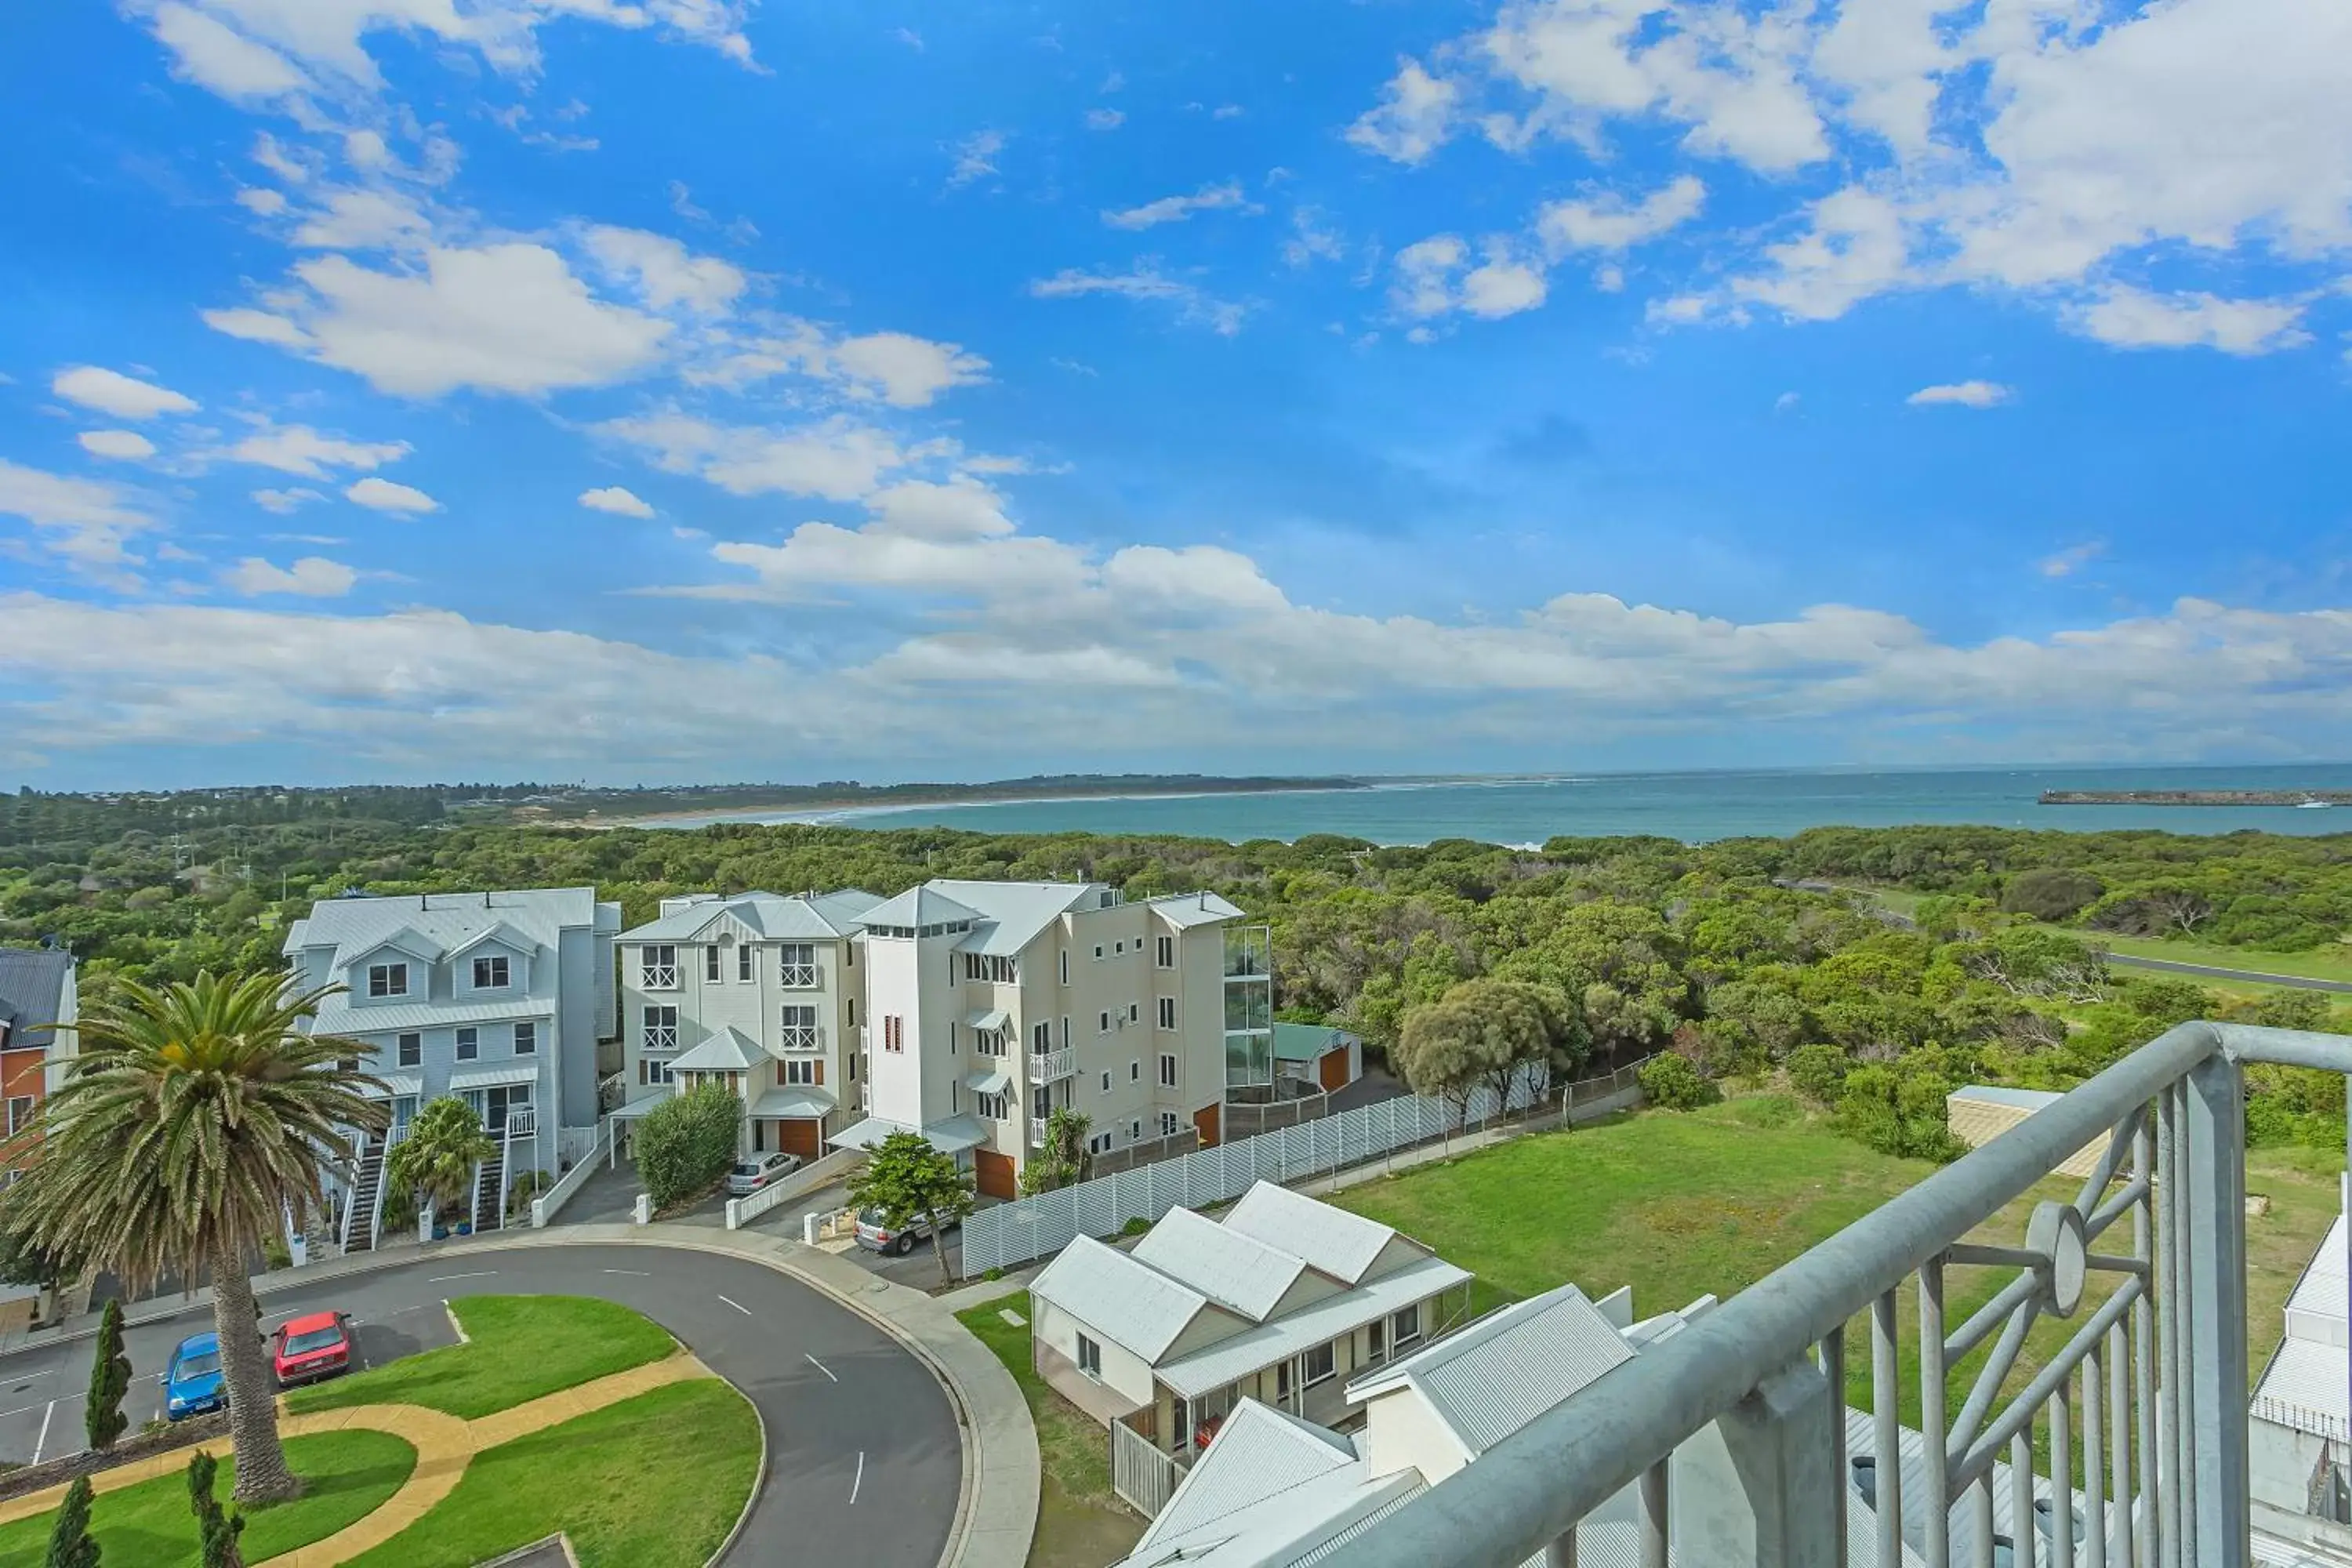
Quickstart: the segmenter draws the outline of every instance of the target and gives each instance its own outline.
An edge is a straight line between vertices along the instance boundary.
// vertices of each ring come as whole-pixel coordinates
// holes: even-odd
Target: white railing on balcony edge
[[[1637,1481],[1641,1561],[1804,1565],[1845,1563],[1849,1521],[1868,1531],[1869,1558],[1886,1568],[1994,1563],[1999,1545],[2015,1568],[2244,1568],[2250,1559],[2242,1063],[2264,1061],[2352,1074],[2352,1037],[2210,1023],[2182,1024],[1541,1415],[1348,1543],[1349,1568],[1509,1568],[1534,1556],[1572,1564],[1579,1522]],[[1845,1333],[1860,1314],[1869,1321],[1867,1430],[1874,1457],[1905,1453],[1903,1363],[1916,1359],[1918,1461],[1864,1504],[1848,1480]],[[2104,1132],[2105,1152],[2073,1200],[2037,1202],[2018,1246],[1964,1240]],[[1738,1480],[1706,1498],[1673,1501],[1667,1480],[1676,1447],[1711,1428]],[[1958,1266],[2013,1272],[1962,1324],[1947,1324],[1947,1270]],[[2042,1318],[2078,1323],[2060,1352],[2036,1366],[2020,1363],[2028,1333]],[[2001,1484],[2017,1521],[2051,1510],[2053,1529],[2020,1524],[1996,1542],[1993,1487]],[[1900,1338],[1906,1295],[1915,1297],[1916,1354]],[[1969,1371],[1955,1411],[1947,1392]],[[2049,1461],[2036,1476],[2037,1436]]]
[[[675,966],[647,966],[641,970],[641,990],[674,990],[679,988],[679,970]]]
[[[1075,1047],[1064,1047],[1043,1052],[1032,1052],[1029,1057],[1028,1075],[1031,1084],[1049,1084],[1075,1075]]]
[[[815,1051],[821,1049],[823,1044],[821,1028],[816,1026],[781,1026],[780,1038],[780,1048],[786,1051]]]
[[[820,971],[816,965],[787,965],[781,966],[781,986],[792,989],[807,989],[818,986],[820,980]]]

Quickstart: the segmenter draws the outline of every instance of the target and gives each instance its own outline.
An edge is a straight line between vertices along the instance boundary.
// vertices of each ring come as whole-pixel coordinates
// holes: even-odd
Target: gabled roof
[[[430,965],[446,956],[448,951],[443,944],[410,925],[403,924],[364,947],[347,945],[338,952],[336,962],[339,967],[371,958],[379,952],[394,951]]]
[[[289,955],[324,946],[335,949],[334,967],[345,967],[405,927],[423,940],[436,959],[503,922],[541,949],[557,950],[564,929],[595,929],[599,907],[593,887],[332,899],[315,901],[308,916],[290,924],[282,951]]]
[[[47,1045],[53,1035],[48,1026],[59,1021],[68,981],[76,963],[69,953],[57,949],[0,948],[0,1021],[12,1025],[11,1048],[32,1048]]]
[[[1307,1260],[1292,1253],[1279,1250],[1186,1208],[1172,1208],[1136,1244],[1131,1257],[1255,1323],[1263,1323],[1307,1268]]]
[[[1426,1258],[1347,1291],[1327,1297],[1155,1367],[1155,1375],[1173,1392],[1189,1398],[1199,1397],[1229,1384],[1469,1282],[1471,1274],[1438,1258]]]
[[[1511,1305],[1349,1384],[1346,1394],[1352,1404],[1409,1386],[1418,1393],[1431,1413],[1475,1458],[1578,1390],[1633,1358],[1634,1352],[1579,1288],[1571,1284]]]
[[[748,1115],[756,1119],[795,1118],[808,1119],[820,1118],[836,1108],[837,1100],[834,1095],[822,1088],[796,1087],[769,1089],[750,1106]]]
[[[1064,1310],[1112,1342],[1154,1364],[1211,1303],[1203,1294],[1092,1237],[1079,1237],[1032,1282],[1031,1294]]]
[[[1206,1455],[1196,1462],[1139,1540],[1136,1552],[1146,1556],[1156,1544],[1189,1535],[1203,1526],[1237,1527],[1233,1516],[1312,1479],[1358,1462],[1353,1446],[1337,1434],[1246,1397],[1223,1422]]]
[[[1201,892],[1160,896],[1144,901],[1156,914],[1180,929],[1242,918],[1245,912],[1217,893]]]
[[[1223,1217],[1223,1227],[1277,1249],[1297,1255],[1319,1271],[1350,1286],[1360,1284],[1397,1233],[1391,1227],[1264,1180],[1257,1181]]]
[[[853,888],[825,893],[786,896],[762,891],[751,891],[721,898],[698,899],[646,923],[622,932],[616,940],[626,943],[692,942],[704,939],[704,934],[721,916],[731,918],[761,940],[799,942],[839,940],[855,932],[860,917],[880,901],[875,895]]]
[[[940,891],[937,884],[925,884],[908,889],[867,910],[857,923],[869,929],[876,926],[915,928],[960,921],[969,922],[982,919],[980,911]]]
[[[700,1072],[744,1072],[770,1059],[761,1047],[730,1025],[709,1036],[671,1061],[672,1071]]]
[[[937,879],[925,886],[974,910],[989,929],[974,931],[960,946],[968,951],[1003,956],[1017,955],[1061,916],[1087,899],[1098,900],[1107,889],[1103,884],[1088,882],[1073,883]]]
[[[494,942],[527,957],[536,956],[537,945],[530,937],[502,919],[449,948],[446,956],[453,959],[459,957],[477,946]]]
[[[437,1003],[426,1001],[351,1005],[347,997],[334,997],[320,1007],[307,1032],[315,1036],[359,1037],[446,1026],[554,1018],[558,1003],[551,997],[507,998],[481,1003]]]

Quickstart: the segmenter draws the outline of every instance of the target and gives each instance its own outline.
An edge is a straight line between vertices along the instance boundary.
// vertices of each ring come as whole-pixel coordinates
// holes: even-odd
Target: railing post
[[[2246,1345],[2243,1160],[2244,1113],[2242,1072],[2235,1061],[2217,1054],[2191,1071],[2186,1091],[2186,1160],[2179,1162],[2186,1221],[2182,1278],[2189,1301],[2183,1318],[2190,1338],[2181,1347],[2182,1369],[2190,1398],[2184,1436],[2191,1460],[2183,1478],[2192,1486],[2198,1563],[2242,1568],[2251,1554],[2246,1392],[2249,1383]]]
[[[1834,1395],[1826,1376],[1808,1354],[1772,1374],[1709,1428],[1693,1436],[1675,1457],[1685,1474],[1671,1489],[1672,1534],[1675,1559],[1687,1563],[1760,1568],[1819,1568],[1834,1561],[1837,1478],[1822,1432]],[[1646,1476],[1642,1489],[1646,1503],[1654,1489]]]

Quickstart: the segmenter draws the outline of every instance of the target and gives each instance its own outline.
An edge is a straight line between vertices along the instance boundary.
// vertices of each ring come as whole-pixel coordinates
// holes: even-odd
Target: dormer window
[[[369,965],[367,973],[368,995],[372,998],[402,997],[409,993],[408,976],[409,967],[404,962]]]
[[[510,960],[505,955],[478,956],[472,962],[473,988],[477,990],[503,989],[510,984]]]

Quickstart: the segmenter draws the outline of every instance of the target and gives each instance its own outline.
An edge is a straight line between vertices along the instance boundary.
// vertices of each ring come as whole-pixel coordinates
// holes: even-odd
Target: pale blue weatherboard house
[[[471,1102],[494,1135],[515,1137],[514,1164],[554,1173],[561,1157],[580,1158],[593,1142],[598,1118],[599,1042],[615,1035],[614,942],[622,922],[619,904],[600,902],[586,888],[349,898],[320,901],[289,929],[284,946],[292,987],[345,986],[321,1007],[310,1030],[357,1039],[374,1047],[368,1067],[390,1089],[393,1142],[396,1142],[422,1104],[446,1093]],[[373,1162],[363,1161],[359,1184],[369,1186]],[[494,1205],[503,1191],[483,1195]]]

